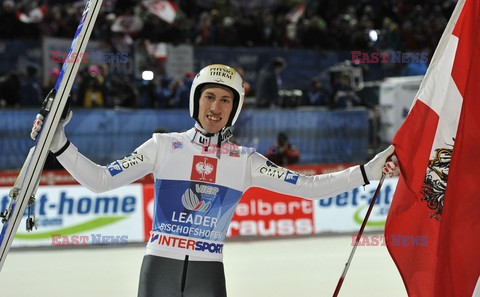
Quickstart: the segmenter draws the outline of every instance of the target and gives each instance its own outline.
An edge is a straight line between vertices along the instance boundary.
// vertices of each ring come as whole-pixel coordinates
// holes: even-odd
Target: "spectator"
[[[268,152],[266,157],[271,161],[276,164],[281,166],[286,165],[293,164],[298,162],[300,158],[300,153],[297,148],[293,145],[289,143],[288,137],[285,132],[280,132],[277,137],[277,145],[269,148]]]
[[[109,90],[108,94],[109,100],[114,107],[128,107],[132,108],[137,107],[138,90],[133,84],[131,80],[128,76],[118,76],[116,75],[111,78]]]
[[[256,99],[258,107],[268,107],[277,106],[279,97],[278,92],[281,87],[282,83],[281,79],[280,74],[286,67],[286,61],[280,57],[276,57],[269,63],[262,68],[259,73],[257,77]]]
[[[36,76],[38,69],[35,65],[29,65],[27,68],[26,77],[21,81],[20,100],[20,106],[33,106],[37,107],[41,105],[42,99],[42,90]]]
[[[189,107],[189,103],[190,89],[192,85],[194,77],[195,76],[193,72],[187,72],[184,77],[182,85],[178,88],[176,94],[174,107],[184,109]]]
[[[99,107],[103,107],[105,103],[105,91],[104,78],[101,73],[100,68],[96,65],[90,65],[87,72],[87,76],[82,82],[80,88],[80,99],[82,104],[84,108]]]
[[[173,96],[174,95],[170,87],[171,82],[172,84],[172,79],[167,77],[163,77],[160,82],[160,86],[159,93],[158,92],[156,107],[162,108],[166,108],[170,107]]]
[[[313,78],[310,82],[310,87],[308,91],[306,93],[305,101],[305,105],[320,106],[326,106],[330,105],[330,95],[328,91],[324,88],[321,82],[318,78]]]
[[[251,85],[250,84],[247,80],[244,80],[244,86],[245,94],[246,98],[248,96],[251,89]],[[233,68],[245,79],[245,72],[242,66],[238,65],[235,65]]]
[[[60,70],[57,68],[53,68],[49,71],[49,75],[47,83],[44,87],[43,90],[43,97],[46,97],[49,92],[54,88],[56,81],[60,73]]]
[[[14,106],[19,105],[20,99],[20,91],[21,81],[19,75],[13,72],[12,72],[0,77],[0,106]]]
[[[335,88],[333,97],[332,108],[345,108],[362,105],[362,101],[360,97],[356,93],[351,83],[350,77],[346,74],[341,74],[339,81]]]

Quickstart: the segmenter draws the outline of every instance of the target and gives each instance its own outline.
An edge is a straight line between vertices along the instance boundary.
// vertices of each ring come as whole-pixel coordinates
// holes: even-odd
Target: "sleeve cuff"
[[[361,173],[364,181],[364,186],[370,184],[369,180],[368,179],[367,175],[365,171],[364,165],[363,164],[361,165],[360,166]]]
[[[53,152],[53,155],[56,157],[60,156],[69,146],[70,145],[70,141],[68,139],[67,141],[63,147],[59,150],[57,152]]]

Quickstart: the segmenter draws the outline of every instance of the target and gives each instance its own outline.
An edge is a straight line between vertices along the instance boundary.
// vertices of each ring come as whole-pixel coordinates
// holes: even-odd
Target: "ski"
[[[62,66],[60,73],[55,84],[54,88],[45,99],[41,112],[44,116],[44,121],[41,132],[37,137],[35,144],[30,150],[12,189],[9,194],[10,201],[5,211],[0,214],[1,220],[3,224],[0,236],[0,272],[2,268],[18,228],[26,210],[28,214],[26,225],[27,231],[31,231],[35,227],[35,213],[34,209],[35,195],[43,168],[46,160],[53,137],[62,116],[66,110],[68,98],[82,58],[84,53],[92,31],[103,0],[89,0],[86,4],[69,50],[67,58]]]

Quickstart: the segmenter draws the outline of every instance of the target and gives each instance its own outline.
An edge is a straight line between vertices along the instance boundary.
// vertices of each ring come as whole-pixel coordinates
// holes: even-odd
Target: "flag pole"
[[[347,262],[345,265],[343,272],[337,284],[336,288],[334,292],[333,297],[337,297],[342,285],[347,273],[349,267],[352,260],[357,247],[369,217],[374,205],[376,201],[385,178],[385,174],[382,174],[382,176],[380,180],[371,202],[368,209],[359,231],[359,232],[356,237],[355,243],[353,247]]]

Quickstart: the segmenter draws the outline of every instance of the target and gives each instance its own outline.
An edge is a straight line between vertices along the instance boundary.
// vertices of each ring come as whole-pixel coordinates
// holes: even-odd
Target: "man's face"
[[[212,84],[210,85],[206,85],[203,89],[199,101],[199,112],[198,119],[202,127],[209,133],[218,133],[227,123],[233,108],[233,102],[234,98],[233,93],[229,88],[222,86]]]

